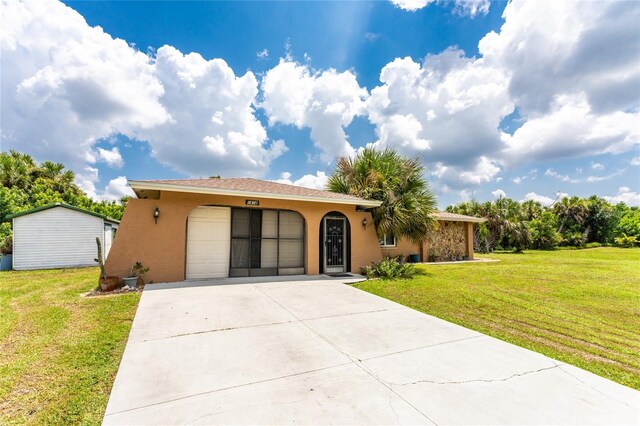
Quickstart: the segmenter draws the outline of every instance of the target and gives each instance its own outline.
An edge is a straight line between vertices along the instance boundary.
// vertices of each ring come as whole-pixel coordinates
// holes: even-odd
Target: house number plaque
[[[259,200],[245,200],[245,205],[252,206],[259,206],[260,203]]]

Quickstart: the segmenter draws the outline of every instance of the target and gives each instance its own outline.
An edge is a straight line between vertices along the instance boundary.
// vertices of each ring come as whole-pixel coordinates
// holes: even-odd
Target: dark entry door
[[[344,217],[324,217],[324,271],[327,273],[335,273],[346,272],[346,229]]]

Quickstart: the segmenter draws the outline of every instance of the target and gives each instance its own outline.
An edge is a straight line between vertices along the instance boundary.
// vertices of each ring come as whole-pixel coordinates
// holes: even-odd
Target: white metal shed
[[[34,209],[9,216],[13,221],[13,270],[23,270],[96,266],[94,259],[97,257],[96,237],[100,237],[103,244],[103,252],[106,259],[120,221],[72,206],[60,203],[56,203],[39,207]]]

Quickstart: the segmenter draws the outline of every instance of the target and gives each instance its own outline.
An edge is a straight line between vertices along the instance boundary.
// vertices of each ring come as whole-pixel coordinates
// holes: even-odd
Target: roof
[[[106,221],[118,224],[120,223],[120,221],[94,212],[83,209],[70,205],[62,203],[52,203],[25,211],[13,214],[6,216],[7,219],[12,219],[18,217],[23,216],[57,207],[61,207],[76,211],[100,218]]]
[[[443,211],[439,211],[434,214],[435,218],[440,221],[449,221],[466,222],[481,223],[486,221],[487,219],[470,216],[458,214]]]
[[[380,205],[381,201],[368,200],[350,195],[321,190],[306,188],[298,186],[250,178],[210,178],[204,179],[154,180],[130,180],[129,184],[139,198],[146,191],[168,191],[238,196],[318,202],[357,205],[365,207],[376,207]]]

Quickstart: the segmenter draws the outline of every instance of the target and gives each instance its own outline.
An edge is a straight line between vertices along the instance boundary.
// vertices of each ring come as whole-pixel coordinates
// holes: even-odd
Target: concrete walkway
[[[419,312],[343,284],[346,279],[291,277],[287,280],[263,280],[235,279],[215,281],[150,285],[144,290],[106,412],[104,424],[547,424],[640,424],[640,393],[577,368]]]

